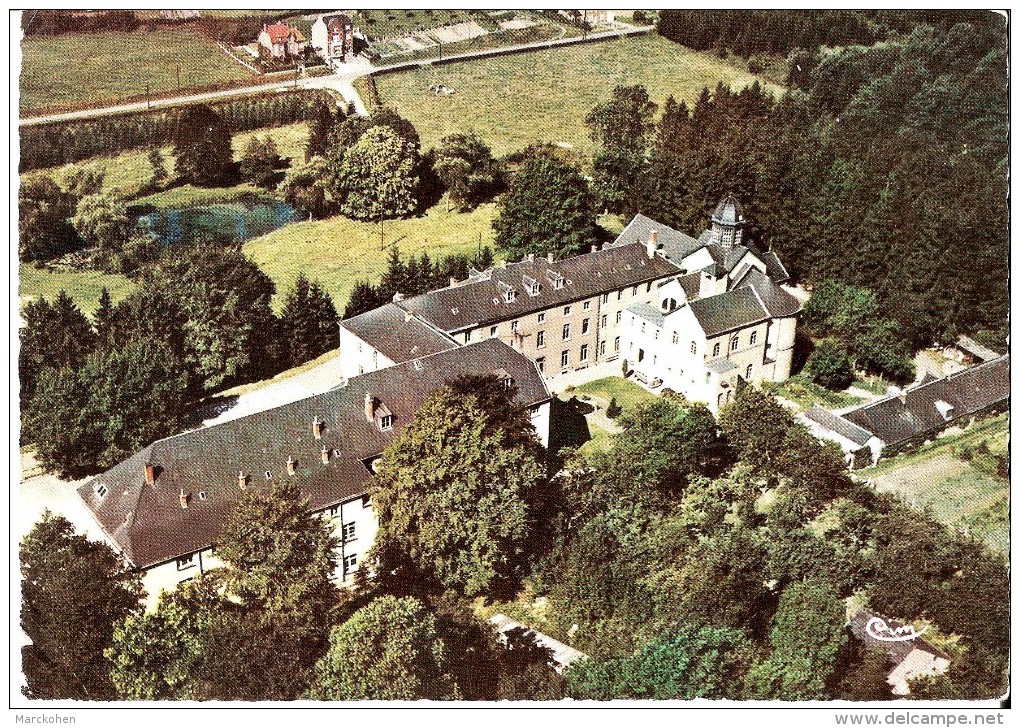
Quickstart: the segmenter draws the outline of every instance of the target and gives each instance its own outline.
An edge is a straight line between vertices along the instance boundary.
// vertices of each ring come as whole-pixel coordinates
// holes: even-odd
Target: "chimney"
[[[288,456],[287,463],[287,471],[289,476],[294,476],[296,473],[296,464],[292,456]]]
[[[245,490],[247,482],[247,477],[243,471],[238,471],[238,486],[240,490]]]
[[[533,252],[527,254],[527,261],[532,264],[535,260],[535,255]]]
[[[450,275],[449,280],[449,287],[456,287],[458,282],[456,277]]]
[[[374,422],[375,417],[375,399],[371,393],[366,393],[364,401],[364,409],[366,421],[370,422]]]
[[[330,456],[329,451],[326,446],[323,446],[321,450],[321,460],[324,465],[328,465],[330,460]]]
[[[153,486],[155,483],[155,466],[150,463],[146,463],[144,470],[145,482],[146,485]]]
[[[647,243],[647,255],[649,259],[654,258],[657,247],[657,231],[653,230],[649,232]]]
[[[405,300],[405,295],[398,291],[393,294],[392,302],[395,303]]]
[[[546,256],[548,264],[549,263],[553,263],[554,261],[554,252],[549,251]]]
[[[312,424],[312,428],[313,434],[316,440],[321,439],[324,429],[324,424],[317,415],[315,417]]]
[[[898,398],[902,405],[906,406],[907,394],[906,389],[901,389],[898,394]]]
[[[179,499],[180,497],[180,505],[182,509],[188,509],[188,497],[184,490],[181,488]]]
[[[596,242],[591,245],[591,253],[595,253],[599,251],[599,246]]]

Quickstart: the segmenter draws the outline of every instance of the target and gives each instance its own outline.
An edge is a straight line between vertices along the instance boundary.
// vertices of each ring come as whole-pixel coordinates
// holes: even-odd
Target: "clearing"
[[[107,32],[28,37],[22,41],[22,69],[20,81],[20,110],[26,111],[80,104],[102,106],[130,97],[152,94],[178,90],[178,68],[181,91],[249,78],[253,75],[230,59],[209,40],[192,30],[162,26],[157,31]]]
[[[881,461],[877,466],[859,471],[859,476],[869,479],[879,492],[895,492],[914,507],[929,508],[941,522],[971,534],[993,548],[1005,553],[1009,551],[1009,482],[998,471],[998,458],[1008,458],[1008,419],[1005,414],[973,425],[965,431],[948,434],[913,452]]]
[[[424,149],[433,146],[444,135],[473,130],[491,145],[495,155],[504,155],[538,141],[559,143],[590,154],[593,147],[583,120],[595,104],[608,99],[614,86],[622,84],[645,84],[652,99],[661,104],[669,95],[692,104],[702,89],[723,82],[738,90],[760,79],[739,67],[707,53],[696,52],[655,35],[647,35],[458,63],[376,76],[381,101],[412,121],[420,133]],[[427,87],[438,82],[454,90],[453,94],[436,96]],[[767,85],[776,94],[782,93],[782,87]]]
[[[106,274],[93,270],[71,271],[56,271],[37,268],[28,264],[20,264],[19,269],[19,304],[23,305],[39,297],[43,297],[51,301],[56,298],[61,290],[65,290],[86,315],[91,315],[97,306],[103,286],[109,289],[112,302],[117,303],[131,293],[135,288],[135,284],[125,276],[116,274]]]

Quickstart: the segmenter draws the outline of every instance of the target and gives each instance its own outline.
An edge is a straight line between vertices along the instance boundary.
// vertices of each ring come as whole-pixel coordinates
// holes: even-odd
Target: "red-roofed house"
[[[270,25],[265,25],[258,38],[258,43],[270,55],[276,59],[282,59],[290,57],[299,57],[304,54],[307,43],[306,38],[297,28],[278,23]]]

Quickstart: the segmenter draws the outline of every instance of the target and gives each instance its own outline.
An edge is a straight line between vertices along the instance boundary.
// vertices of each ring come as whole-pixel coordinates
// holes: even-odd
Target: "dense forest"
[[[939,27],[919,25],[909,33],[868,47],[852,46],[837,50],[794,52],[804,63],[791,66],[790,90],[778,99],[755,84],[738,92],[721,85],[704,91],[692,107],[666,100],[653,131],[634,134],[626,145],[605,146],[595,155],[597,182],[619,193],[608,201],[626,217],[638,211],[684,231],[702,230],[719,196],[732,190],[744,203],[751,236],[774,249],[804,282],[832,279],[874,291],[884,312],[896,320],[913,347],[962,332],[982,335],[988,344],[1004,345],[1008,304],[1007,270],[1009,218],[1007,204],[1008,120],[1005,34],[1001,17],[987,12],[971,22]]]

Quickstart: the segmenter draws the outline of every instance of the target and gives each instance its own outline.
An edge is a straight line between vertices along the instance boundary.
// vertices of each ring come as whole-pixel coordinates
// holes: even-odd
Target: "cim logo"
[[[890,627],[881,617],[872,617],[868,622],[865,629],[868,635],[879,641],[890,642],[897,642],[910,641],[915,639],[922,635],[928,629],[928,625],[919,631],[915,630],[913,626],[909,625],[905,625],[894,627]]]

